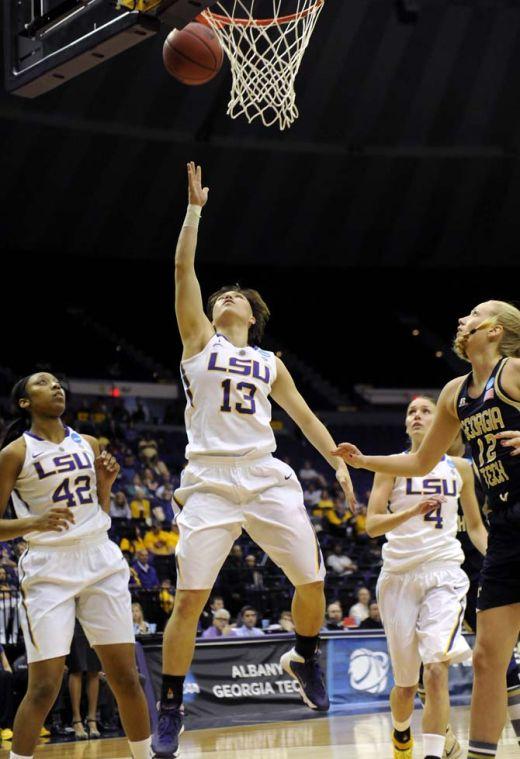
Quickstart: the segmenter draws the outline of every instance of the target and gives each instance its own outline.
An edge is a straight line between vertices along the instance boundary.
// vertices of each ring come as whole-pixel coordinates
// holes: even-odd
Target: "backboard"
[[[2,0],[4,28],[5,86],[8,91],[29,98],[33,98],[57,87],[83,72],[146,40],[160,31],[162,25],[166,28],[182,28],[205,9],[214,5],[215,0]]]

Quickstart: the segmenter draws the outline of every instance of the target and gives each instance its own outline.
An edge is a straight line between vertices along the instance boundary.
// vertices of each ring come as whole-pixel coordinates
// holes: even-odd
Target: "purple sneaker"
[[[152,739],[152,749],[154,753],[154,759],[174,759],[179,756],[179,738],[184,729],[183,721],[184,715],[184,706],[177,707],[165,708],[159,705],[158,723]]]
[[[297,680],[300,686],[300,693],[305,704],[312,709],[320,711],[328,711],[330,706],[330,702],[328,697],[323,674],[318,662],[320,654],[318,650],[313,657],[307,661],[297,653],[294,648],[281,656],[280,663],[284,671]]]

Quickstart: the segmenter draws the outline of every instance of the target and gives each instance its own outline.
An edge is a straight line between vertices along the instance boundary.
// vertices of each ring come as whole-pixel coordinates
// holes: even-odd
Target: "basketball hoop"
[[[294,13],[286,13],[288,0],[272,0],[272,18],[260,18],[255,16],[255,5],[258,6],[259,0],[221,0],[214,5],[220,13],[207,9],[199,16],[199,20],[209,25],[217,35],[230,61],[232,74],[232,88],[227,114],[234,119],[242,115],[251,123],[259,117],[265,126],[278,125],[282,131],[291,126],[299,115],[296,103],[295,81],[305,52],[324,4],[326,0],[293,0]]]

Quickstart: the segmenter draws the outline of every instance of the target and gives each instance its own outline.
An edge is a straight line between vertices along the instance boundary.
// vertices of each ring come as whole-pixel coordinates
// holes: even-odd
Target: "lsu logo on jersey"
[[[270,371],[269,366],[257,360],[248,358],[226,357],[219,357],[218,352],[211,352],[207,367],[208,371],[213,371],[233,374],[245,377],[252,377],[268,384],[270,383]]]
[[[91,469],[92,463],[87,453],[72,453],[53,457],[51,466],[54,467],[46,471],[43,466],[39,461],[34,462],[34,466],[39,479],[42,480],[53,475],[80,470]]]
[[[451,479],[434,477],[423,478],[425,479],[415,478],[406,478],[406,495],[417,495],[421,496],[428,495],[432,495],[457,496],[457,481],[455,478]]]

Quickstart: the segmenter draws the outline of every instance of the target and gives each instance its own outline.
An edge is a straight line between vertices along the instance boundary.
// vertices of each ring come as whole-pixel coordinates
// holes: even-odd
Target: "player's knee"
[[[426,692],[439,691],[446,687],[447,683],[448,669],[446,663],[434,663],[425,665],[423,679]]]
[[[28,691],[28,696],[33,703],[39,708],[46,709],[50,709],[56,698],[60,687],[60,682],[57,683],[55,678],[49,678],[41,677],[30,684]]]
[[[317,581],[315,582],[307,583],[303,585],[296,586],[296,590],[299,594],[304,595],[316,595],[321,596],[324,592],[324,581]]]
[[[487,645],[485,641],[481,641],[476,644],[473,654],[473,668],[475,676],[481,676],[493,671],[497,671],[497,663],[493,654],[493,646]]]
[[[135,668],[130,670],[124,669],[118,669],[107,674],[110,687],[118,697],[123,694],[127,697],[132,697],[137,695],[141,688],[139,677],[137,670]]]
[[[414,698],[417,690],[417,685],[409,686],[401,686],[395,685],[395,691],[397,696],[400,700],[407,701]]]
[[[195,616],[198,618],[206,602],[208,591],[204,590],[183,590],[177,592],[175,600],[175,613],[183,618]]]

